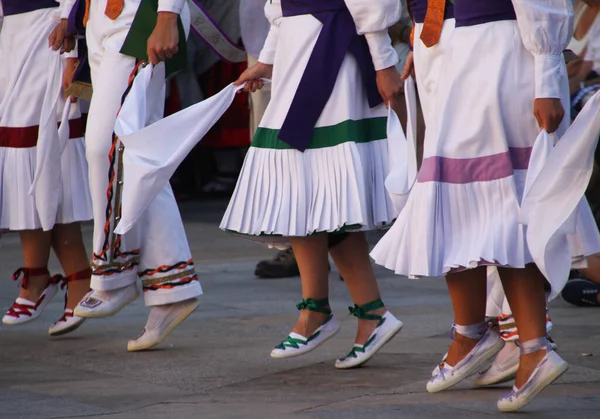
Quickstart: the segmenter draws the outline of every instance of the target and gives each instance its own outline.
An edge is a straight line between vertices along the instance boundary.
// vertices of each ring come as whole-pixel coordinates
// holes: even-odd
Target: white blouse
[[[392,46],[387,30],[401,18],[401,3],[397,0],[344,0],[354,20],[358,34],[365,35],[376,71],[394,66],[398,61],[398,57]],[[265,6],[265,14],[271,24],[269,34],[258,61],[268,64],[273,64],[279,31],[279,24],[282,17],[281,0],[268,0]]]
[[[573,31],[573,6],[571,0],[512,0],[515,10],[519,27],[524,45],[534,56],[535,70],[535,98],[561,98],[561,86],[568,81],[562,52],[570,42]]]

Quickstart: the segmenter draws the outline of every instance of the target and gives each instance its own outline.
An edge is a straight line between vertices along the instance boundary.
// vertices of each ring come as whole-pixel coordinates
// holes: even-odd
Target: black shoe
[[[260,278],[282,278],[299,276],[299,269],[292,248],[289,248],[278,252],[274,259],[262,261],[258,263],[255,269],[255,275]]]
[[[592,307],[599,307],[598,296],[600,293],[600,285],[585,279],[575,279],[573,280],[569,280],[565,286],[561,294],[562,298],[569,303],[579,306]]]

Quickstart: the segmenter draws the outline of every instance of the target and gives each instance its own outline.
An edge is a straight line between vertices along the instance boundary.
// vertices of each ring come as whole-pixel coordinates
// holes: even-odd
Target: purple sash
[[[428,4],[428,0],[408,0],[408,8],[415,23],[424,23],[425,18]],[[454,6],[453,1],[447,0],[445,7],[444,19],[450,19],[454,17]]]
[[[456,27],[465,26],[472,26],[491,22],[507,20],[515,20],[516,16],[513,5],[511,0],[455,0],[454,10],[456,22]]]
[[[332,93],[345,56],[349,52],[356,58],[362,77],[370,108],[383,103],[377,89],[375,70],[365,37],[357,35],[355,23],[343,0],[282,0],[283,17],[311,14],[324,25],[312,52],[284,122],[279,133],[279,139],[300,151],[305,151],[309,146],[316,123]]]
[[[49,8],[57,8],[59,5],[57,1],[53,0],[1,0],[3,12],[4,16],[8,16],[31,12],[37,10]]]

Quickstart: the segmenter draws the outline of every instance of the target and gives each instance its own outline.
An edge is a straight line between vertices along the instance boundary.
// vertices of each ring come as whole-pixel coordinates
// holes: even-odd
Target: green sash
[[[158,0],[142,0],[124,43],[120,51],[122,54],[134,57],[140,60],[148,61],[147,50],[147,41],[154,29],[157,21]],[[184,68],[187,64],[187,52],[185,32],[180,17],[178,20],[179,38],[178,51],[171,59],[166,60],[166,74],[169,75]]]

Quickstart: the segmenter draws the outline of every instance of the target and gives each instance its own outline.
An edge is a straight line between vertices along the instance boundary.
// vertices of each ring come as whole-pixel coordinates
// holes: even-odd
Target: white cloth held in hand
[[[574,122],[544,159],[542,147],[533,150],[531,160],[537,173],[527,184],[521,207],[520,221],[527,226],[527,243],[534,261],[552,286],[552,291],[548,300],[555,298],[565,285],[568,277],[572,262],[568,235],[575,231],[574,222],[592,173],[595,150],[600,132],[600,93],[596,93],[588,102]],[[538,158],[545,160],[541,169],[536,166]]]
[[[37,212],[43,230],[48,231],[52,229],[56,221],[59,204],[59,200],[62,195],[61,170],[61,157],[69,138],[69,117],[71,106],[70,100],[66,101],[62,114],[60,128],[57,129],[57,109],[62,89],[62,72],[63,68],[59,52],[50,54],[48,81],[42,107],[36,151],[36,168],[33,182],[29,191],[29,195],[34,195]]]
[[[385,182],[385,186],[388,192],[396,210],[399,212],[404,208],[410,192],[416,180],[417,176],[416,135],[417,113],[416,91],[414,79],[410,76],[405,82],[405,96],[407,111],[407,135],[405,136],[399,119],[396,113],[390,106],[388,110],[387,131],[387,138],[389,157],[389,172]]]
[[[136,78],[116,121],[115,132],[125,146],[123,158],[124,170],[121,219],[115,230],[116,234],[124,234],[129,231],[160,190],[166,185],[177,168],[188,154],[200,141],[231,105],[237,91],[244,87],[231,84],[214,96],[145,127],[146,115],[141,113],[146,111],[146,92],[153,88],[158,88],[158,83],[152,84],[152,67],[147,65]]]

